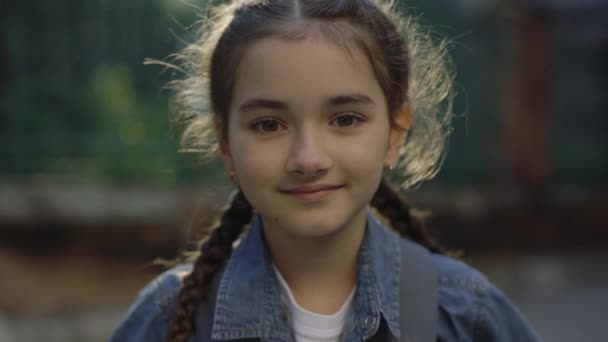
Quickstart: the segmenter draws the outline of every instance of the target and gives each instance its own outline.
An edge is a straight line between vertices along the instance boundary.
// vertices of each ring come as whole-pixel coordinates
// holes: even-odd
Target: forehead
[[[265,38],[254,42],[245,49],[237,70],[233,96],[233,104],[254,97],[264,97],[277,98],[295,105],[302,104],[313,104],[340,93],[363,93],[378,103],[384,102],[384,95],[368,58],[359,48],[352,47],[348,49],[314,34],[303,39],[292,40],[276,37]]]

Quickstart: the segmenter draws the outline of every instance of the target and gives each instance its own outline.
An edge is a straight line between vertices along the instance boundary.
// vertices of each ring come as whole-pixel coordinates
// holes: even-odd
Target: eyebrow
[[[284,110],[288,108],[287,104],[281,101],[269,99],[259,98],[253,98],[246,101],[239,106],[238,110],[243,112],[250,111],[258,109]]]
[[[245,112],[259,109],[282,110],[286,110],[289,108],[288,104],[282,101],[264,98],[253,98],[246,101],[239,106],[238,111]],[[351,104],[355,104],[374,105],[375,103],[369,96],[357,93],[350,94],[342,94],[331,97],[326,101],[326,105],[336,107]]]
[[[376,103],[368,96],[363,94],[354,93],[352,94],[344,94],[333,97],[329,99],[328,103],[332,106],[338,106],[350,104],[361,104],[372,105]]]

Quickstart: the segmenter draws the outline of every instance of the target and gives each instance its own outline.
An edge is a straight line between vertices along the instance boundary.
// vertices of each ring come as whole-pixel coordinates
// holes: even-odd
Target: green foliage
[[[200,166],[195,155],[177,154],[177,133],[170,125],[167,97],[160,89],[173,75],[163,73],[160,67],[144,67],[142,63],[145,57],[161,59],[175,52],[194,37],[188,27],[196,18],[196,12],[187,0],[59,1],[32,0],[25,2],[12,1],[6,4],[0,25],[5,45],[0,64],[0,178],[28,179],[41,176],[79,183],[117,183],[188,184],[194,182],[227,182],[220,163]],[[503,173],[505,147],[501,141],[505,85],[509,51],[496,12],[483,2],[463,2],[410,0],[402,2],[402,6],[451,41],[458,93],[454,107],[454,129],[446,161],[437,181],[446,184],[467,184],[495,182]],[[605,173],[608,168],[601,130],[586,134],[594,127],[601,127],[605,120],[603,106],[593,107],[584,97],[573,105],[558,99],[572,99],[571,82],[559,81],[563,68],[557,68],[554,88],[563,89],[552,103],[555,126],[562,126],[552,139],[550,154],[558,181],[589,184],[606,184]],[[569,120],[573,109],[587,121],[594,112],[596,124],[580,126],[579,134],[573,134]],[[586,63],[570,63],[578,71],[581,65],[593,65]],[[196,1],[195,6],[203,7],[208,1]],[[588,66],[590,75],[601,74]],[[566,56],[561,49],[555,56]],[[569,51],[578,55],[582,49]]]
[[[149,98],[139,96],[133,85],[133,75],[129,69],[123,66],[102,66],[94,70],[89,81],[83,84],[45,84],[37,80],[25,79],[13,84],[7,95],[3,111],[9,113],[2,137],[2,153],[5,157],[0,172],[5,176],[17,177],[42,174],[72,182],[138,183],[173,184],[192,180],[196,167],[195,156],[178,155],[176,139],[171,134],[165,97]]]
[[[201,168],[195,155],[177,154],[177,134],[170,125],[167,96],[159,89],[171,78],[158,67],[144,67],[142,63],[145,57],[162,58],[176,51],[176,35],[187,37],[188,31],[178,24],[192,22],[195,12],[182,1],[163,1],[85,2],[66,0],[52,3],[36,0],[28,3],[12,2],[8,8],[6,27],[8,47],[6,65],[0,65],[9,75],[0,103],[0,177],[27,180],[33,177],[51,178],[73,183],[150,184],[167,185],[197,182],[226,182],[221,166],[216,163]]]

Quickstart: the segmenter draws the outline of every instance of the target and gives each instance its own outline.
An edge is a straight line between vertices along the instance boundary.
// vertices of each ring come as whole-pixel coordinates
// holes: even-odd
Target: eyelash
[[[264,117],[254,121],[251,126],[252,129],[257,132],[261,134],[270,134],[278,132],[278,130],[274,131],[265,131],[261,128],[264,123],[266,123],[270,122],[275,123],[278,125],[283,126],[284,129],[286,127],[277,120],[273,118],[269,117]]]
[[[286,129],[285,125],[278,120],[271,117],[264,117],[256,120],[252,123],[251,128],[255,131],[262,134],[270,134],[275,133],[283,129]],[[343,113],[333,117],[330,122],[330,126],[335,127],[350,128],[359,126],[362,123],[366,121],[362,116],[356,114],[350,113]],[[356,120],[355,124],[341,126],[332,124],[342,118],[352,118]],[[282,127],[279,129],[273,130],[271,131],[267,131],[262,128],[264,123],[272,123]]]
[[[359,115],[352,113],[342,113],[338,115],[337,115],[330,121],[330,125],[332,124],[331,123],[338,120],[342,118],[352,118],[358,121],[354,125],[338,126],[336,127],[347,127],[349,128],[358,126],[362,123],[366,121],[365,120],[361,115]]]

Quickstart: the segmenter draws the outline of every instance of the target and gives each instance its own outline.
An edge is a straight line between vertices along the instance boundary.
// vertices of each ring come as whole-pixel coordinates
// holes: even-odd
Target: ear
[[[411,114],[410,107],[405,104],[394,117],[390,132],[389,146],[386,155],[385,164],[391,168],[396,164],[399,158],[401,148],[404,142],[411,125]]]
[[[229,175],[233,170],[233,166],[230,148],[228,142],[228,138],[225,133],[227,130],[225,127],[223,122],[218,119],[214,119],[214,128],[216,136],[216,139],[218,143],[221,157],[224,163],[225,170]]]

